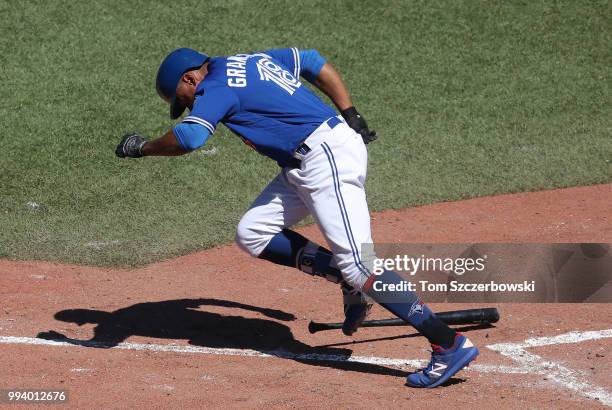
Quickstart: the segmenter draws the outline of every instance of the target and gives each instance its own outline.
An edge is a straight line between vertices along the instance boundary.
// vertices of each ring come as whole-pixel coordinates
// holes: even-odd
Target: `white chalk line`
[[[588,375],[569,368],[559,363],[545,359],[538,355],[528,352],[527,348],[562,344],[577,343],[592,340],[597,340],[612,337],[612,329],[596,331],[572,332],[550,337],[530,338],[521,343],[502,343],[485,346],[491,350],[496,351],[518,363],[523,368],[532,374],[544,375],[549,380],[567,389],[589,398],[599,400],[602,404],[612,407],[612,394],[603,388],[587,383]]]
[[[550,337],[543,337],[526,339],[520,346],[525,348],[528,347],[538,347],[552,345],[573,343],[577,343],[585,341],[594,340],[612,337],[612,329],[605,329],[607,330],[593,331],[582,331],[584,332],[574,331],[559,335]]]
[[[98,342],[70,340],[70,342],[59,340],[51,340],[27,337],[0,336],[0,344],[36,345],[40,346],[87,347],[105,348],[125,350],[182,353],[190,353],[212,355],[276,358],[320,362],[339,362],[358,363],[385,366],[392,366],[400,368],[420,368],[427,365],[428,360],[412,359],[401,359],[381,357],[326,354],[312,353],[296,353],[282,350],[268,351],[259,351],[248,349],[219,348],[185,345],[161,344],[144,344],[123,342],[113,346]],[[511,373],[526,374],[528,370],[517,367],[498,365],[474,364],[466,369],[486,373]]]

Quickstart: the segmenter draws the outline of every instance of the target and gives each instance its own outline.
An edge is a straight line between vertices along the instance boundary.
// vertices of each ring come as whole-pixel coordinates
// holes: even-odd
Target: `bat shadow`
[[[336,347],[352,345],[375,342],[380,341],[387,341],[401,339],[413,338],[423,336],[418,332],[389,336],[356,340],[345,342],[334,343],[318,345],[317,347],[325,348],[332,347]],[[463,333],[475,330],[479,330],[495,328],[495,325],[488,323],[479,323],[481,324],[462,325],[464,326],[454,327],[457,332]]]
[[[357,372],[400,377],[405,377],[408,373],[398,369],[372,364],[348,361],[353,351],[346,348],[324,347],[314,347],[295,339],[290,329],[284,322],[295,320],[295,315],[280,310],[259,307],[227,300],[207,298],[199,299],[184,299],[139,303],[110,312],[88,309],[70,309],[57,312],[54,316],[56,320],[75,324],[79,326],[86,324],[96,324],[93,337],[85,341],[69,337],[53,330],[38,333],[37,338],[65,342],[81,346],[104,349],[113,348],[133,336],[174,340],[187,340],[190,345],[213,348],[248,349],[310,365],[327,367]],[[204,310],[207,307],[221,307],[244,310],[258,313],[266,318],[249,318],[237,315],[226,315]]]

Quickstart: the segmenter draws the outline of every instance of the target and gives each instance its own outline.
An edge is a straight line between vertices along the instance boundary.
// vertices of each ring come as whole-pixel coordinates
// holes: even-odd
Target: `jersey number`
[[[291,95],[301,86],[301,82],[298,80],[290,73],[268,59],[267,58],[263,58],[256,62],[258,71],[260,75],[260,80],[265,81],[272,81],[289,93]]]

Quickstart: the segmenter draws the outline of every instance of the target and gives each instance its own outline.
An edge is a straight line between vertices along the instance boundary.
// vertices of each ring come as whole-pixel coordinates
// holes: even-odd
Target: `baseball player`
[[[373,301],[416,328],[432,344],[432,359],[427,367],[407,376],[407,385],[414,387],[437,387],[477,357],[478,350],[465,336],[448,327],[410,290],[401,290],[402,277],[389,269],[372,275],[373,253],[362,250],[362,244],[372,244],[369,212],[364,187],[367,168],[367,144],[377,137],[354,106],[340,75],[317,51],[288,48],[218,57],[213,57],[189,48],[181,48],[170,53],[159,67],[156,83],[158,95],[170,105],[170,117],[177,120],[187,108],[190,113],[160,138],[149,141],[135,133],[125,135],[115,151],[118,157],[168,156],[183,155],[201,147],[222,123],[258,152],[276,161],[281,171],[254,201],[237,226],[236,241],[239,247],[255,257],[298,269],[340,284],[343,293],[345,317],[343,333],[352,335],[367,316]],[[308,215],[312,215],[329,245],[329,250],[288,229]],[[327,95],[339,111],[340,115],[307,87],[301,80],[306,80]]]

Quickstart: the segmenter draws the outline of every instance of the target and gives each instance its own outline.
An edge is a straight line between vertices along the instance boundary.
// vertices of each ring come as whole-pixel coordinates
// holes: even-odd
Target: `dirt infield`
[[[232,407],[387,408],[459,405],[486,408],[575,408],[612,406],[612,304],[498,304],[502,319],[495,328],[469,330],[468,335],[482,350],[477,362],[446,385],[434,390],[415,390],[403,386],[405,374],[429,358],[424,338],[406,332],[407,328],[362,329],[352,339],[335,332],[307,333],[308,320],[337,321],[343,317],[339,288],[291,269],[248,258],[232,244],[133,270],[120,270],[31,262],[0,261],[0,354],[1,360],[0,389],[64,389],[69,391],[69,405],[81,408]],[[595,186],[483,198],[373,214],[374,238],[382,242],[612,242],[612,185]],[[437,304],[434,309],[445,310],[478,307],[472,304]],[[316,227],[305,227],[301,232],[320,240]],[[373,318],[389,317],[381,308],[375,308]]]

